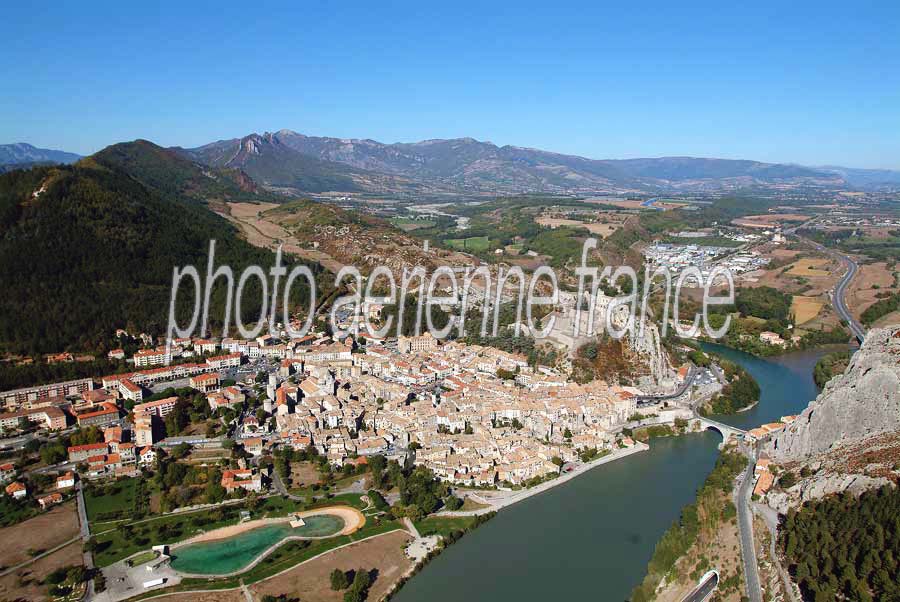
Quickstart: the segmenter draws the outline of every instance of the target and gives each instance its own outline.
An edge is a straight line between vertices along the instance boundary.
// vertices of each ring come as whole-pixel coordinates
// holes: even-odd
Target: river
[[[720,436],[708,431],[682,437],[651,440],[651,450],[598,467],[575,479],[499,512],[497,516],[447,549],[405,585],[393,600],[400,602],[545,602],[549,600],[592,600],[602,602],[620,602],[627,599],[633,587],[644,577],[646,565],[660,536],[679,515],[681,507],[694,500],[695,493],[715,464]],[[818,392],[811,375],[815,362],[829,350],[812,350],[763,359],[717,345],[704,344],[705,349],[722,355],[744,366],[758,381],[762,392],[759,404],[746,412],[715,418],[743,429],[778,420],[783,415],[799,413]]]

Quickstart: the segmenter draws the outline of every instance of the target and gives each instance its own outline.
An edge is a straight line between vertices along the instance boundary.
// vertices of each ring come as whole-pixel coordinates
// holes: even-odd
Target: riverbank
[[[500,492],[476,490],[465,490],[469,496],[481,503],[487,504],[487,507],[466,511],[448,511],[437,513],[438,516],[473,516],[495,512],[550,490],[571,480],[599,466],[649,449],[648,444],[637,442],[632,447],[616,450],[608,455],[577,467],[570,471],[550,480],[528,489],[515,492]]]

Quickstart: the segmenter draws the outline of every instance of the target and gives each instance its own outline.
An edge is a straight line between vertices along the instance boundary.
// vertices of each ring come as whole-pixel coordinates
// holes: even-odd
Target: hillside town
[[[439,478],[453,484],[484,487],[515,487],[558,473],[563,463],[577,463],[586,451],[593,457],[624,443],[616,430],[636,412],[639,389],[608,384],[601,380],[578,385],[553,368],[529,364],[526,357],[490,347],[438,341],[429,334],[385,340],[362,336],[336,341],[322,334],[284,342],[267,335],[255,340],[176,340],[172,346],[138,350],[132,364],[143,369],[91,379],[82,379],[3,392],[0,422],[5,437],[81,431],[93,427],[103,431],[103,441],[69,446],[60,470],[67,483],[76,471],[83,480],[137,475],[143,468],[155,469],[158,451],[180,443],[212,450],[237,444],[251,458],[277,447],[315,451],[336,468],[378,455],[429,468]],[[185,386],[205,397],[211,415],[224,423],[225,431],[217,436],[166,432],[166,416],[178,410],[179,397],[153,393]],[[221,476],[225,490],[260,491],[268,481],[243,461],[240,467]],[[0,476],[22,496],[13,471],[4,470]],[[171,363],[197,356],[206,356],[202,362]]]

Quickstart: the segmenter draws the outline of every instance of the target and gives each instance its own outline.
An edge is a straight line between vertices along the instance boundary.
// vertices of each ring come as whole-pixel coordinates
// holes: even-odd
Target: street
[[[755,460],[752,456],[737,488],[735,495],[735,503],[738,515],[738,522],[747,593],[751,602],[762,602],[762,598],[758,568],[753,535],[752,516],[749,505],[749,501],[754,479]]]

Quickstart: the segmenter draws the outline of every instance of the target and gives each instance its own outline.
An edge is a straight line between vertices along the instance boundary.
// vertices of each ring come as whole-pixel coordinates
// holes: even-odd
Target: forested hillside
[[[790,566],[791,573],[803,592],[804,600],[826,602],[842,599],[864,602],[880,601],[884,602],[900,600],[900,583],[897,578],[900,567],[900,490],[890,487],[865,492],[858,500],[848,493],[806,503],[799,511],[792,510],[785,519],[780,542]]]
[[[274,261],[272,252],[254,247],[239,238],[233,226],[207,209],[193,197],[178,192],[178,186],[164,186],[165,181],[176,181],[191,165],[175,156],[172,168],[146,177],[160,188],[154,189],[125,173],[104,153],[73,166],[35,168],[0,175],[0,279],[5,287],[0,298],[0,347],[6,351],[33,353],[73,349],[102,351],[117,327],[162,334],[166,325],[173,267],[194,264],[204,274],[210,239],[217,239],[216,264],[229,264],[237,277],[245,265],[257,264],[267,269]],[[245,290],[242,312],[248,318],[258,313],[261,301],[258,283],[252,278]],[[217,286],[211,304],[211,319],[223,314],[225,286]],[[184,294],[178,308],[181,316],[187,316],[194,300]],[[309,299],[297,281],[296,299]]]

